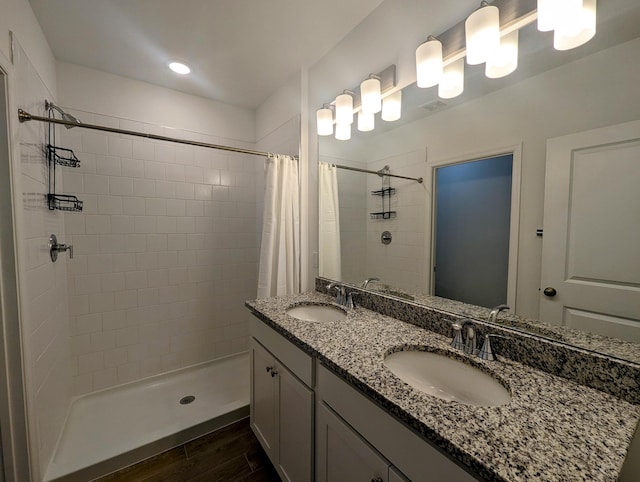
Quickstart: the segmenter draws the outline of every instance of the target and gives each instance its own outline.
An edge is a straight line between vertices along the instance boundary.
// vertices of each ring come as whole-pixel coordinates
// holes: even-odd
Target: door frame
[[[6,135],[6,147],[0,144],[0,148],[6,150],[7,165],[0,168],[9,174],[0,176],[0,240],[0,325],[0,416],[3,469],[6,480],[31,480],[31,464],[22,353],[20,290],[19,273],[17,262],[19,247],[17,242],[15,222],[16,214],[15,175],[13,160],[18,154],[18,147],[14,142],[19,124],[16,116],[12,116],[11,112],[17,112],[16,102],[12,94],[15,83],[13,61],[6,58],[0,51],[0,75],[4,80],[4,87],[1,94],[4,98],[5,110],[0,109],[0,115],[6,123],[0,135]],[[10,32],[11,53],[15,39],[12,32]]]
[[[522,155],[522,143],[513,145],[493,148],[488,150],[470,152],[453,157],[436,160],[432,162],[427,161],[428,166],[425,184],[430,190],[431,209],[427,209],[427,248],[430,253],[428,268],[428,293],[434,296],[435,284],[434,266],[435,262],[435,219],[436,169],[438,168],[507,155],[513,155],[509,245],[507,287],[507,302],[512,312],[516,313],[517,291],[517,274],[519,239],[521,183]]]

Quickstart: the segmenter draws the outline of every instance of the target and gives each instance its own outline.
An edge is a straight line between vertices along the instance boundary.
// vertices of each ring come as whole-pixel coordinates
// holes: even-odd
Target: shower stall
[[[22,336],[27,414],[33,480],[88,480],[248,415],[248,317],[243,300],[256,298],[264,182],[264,164],[259,147],[297,154],[300,122],[295,117],[258,143],[234,140],[203,128],[203,133],[94,111],[90,107],[70,109],[43,100],[53,98],[22,51],[18,52],[16,85],[20,85],[16,106],[22,108],[21,121],[47,121],[51,116],[60,126],[52,127],[56,145],[51,144],[50,122],[20,122],[14,145],[14,195],[22,313]],[[58,164],[52,172],[56,192],[51,192],[48,167],[52,147],[70,150],[78,162]],[[61,208],[46,201],[53,194],[77,199]],[[51,261],[49,235],[56,234],[58,246],[56,263]]]

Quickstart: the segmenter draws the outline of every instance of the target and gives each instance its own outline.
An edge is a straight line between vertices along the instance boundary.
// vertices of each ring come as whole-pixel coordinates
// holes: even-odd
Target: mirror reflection
[[[339,141],[331,137],[319,137],[320,181],[320,276],[361,286],[368,278],[367,289],[485,318],[492,306],[506,302],[512,309],[499,317],[515,325],[585,347],[640,362],[640,347],[589,333],[640,343],[640,254],[635,240],[640,239],[640,219],[637,212],[640,147],[640,95],[636,86],[640,73],[639,7],[625,0],[617,0],[617,11],[606,16],[592,42],[574,51],[561,52],[540,45],[539,34],[532,25],[521,31],[519,68],[513,75],[500,79],[486,79],[483,70],[466,66],[464,94],[453,100],[438,99],[437,89],[418,89],[414,83],[403,90],[402,120],[390,124],[378,120],[374,132],[353,132],[351,141]],[[381,175],[386,165],[390,174],[425,179],[421,182]],[[370,174],[328,166],[333,164],[375,172]]]

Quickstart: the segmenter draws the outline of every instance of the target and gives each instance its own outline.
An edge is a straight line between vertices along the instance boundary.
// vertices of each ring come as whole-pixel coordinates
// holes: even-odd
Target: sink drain
[[[191,403],[195,400],[195,396],[189,395],[190,396],[186,396],[180,399],[179,403],[183,405],[186,405]]]

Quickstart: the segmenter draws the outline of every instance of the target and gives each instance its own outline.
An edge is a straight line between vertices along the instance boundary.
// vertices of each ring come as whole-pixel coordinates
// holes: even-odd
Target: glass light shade
[[[327,136],[333,134],[333,116],[331,108],[322,108],[316,111],[317,129],[317,134],[320,136]]]
[[[375,125],[375,114],[365,114],[361,111],[358,111],[358,117],[357,126],[358,130],[363,132],[372,131]]]
[[[338,140],[349,140],[351,137],[351,124],[336,124],[335,137]]]
[[[513,72],[517,68],[518,62],[518,47],[519,31],[515,30],[501,38],[501,43],[500,48],[497,54],[488,60],[485,66],[485,73],[488,78],[498,78],[506,76]]]
[[[401,115],[402,91],[398,89],[398,91],[382,99],[382,112],[381,116],[382,120],[390,122],[400,119]]]
[[[554,48],[558,50],[568,50],[582,45],[594,37],[596,30],[596,0],[584,0],[582,7],[579,13],[576,17],[577,22],[573,25],[565,24],[558,27],[554,32]]]
[[[380,80],[373,77],[362,82],[360,86],[361,94],[361,104],[362,112],[366,114],[375,114],[381,111],[381,89]]]
[[[440,98],[447,99],[454,98],[462,93],[464,89],[464,58],[462,58],[444,67],[443,76],[438,88],[438,94]]]
[[[416,64],[417,86],[422,88],[426,88],[434,86],[438,84],[442,76],[443,68],[443,53],[442,44],[437,38],[423,43],[416,50]]]
[[[499,12],[498,8],[494,6],[489,5],[480,8],[471,14],[465,21],[466,51],[467,63],[474,65],[486,62],[488,58],[492,57],[500,47]]]
[[[336,113],[336,124],[349,125],[353,123],[353,99],[352,95],[348,94],[342,94],[337,96],[335,101]]]

